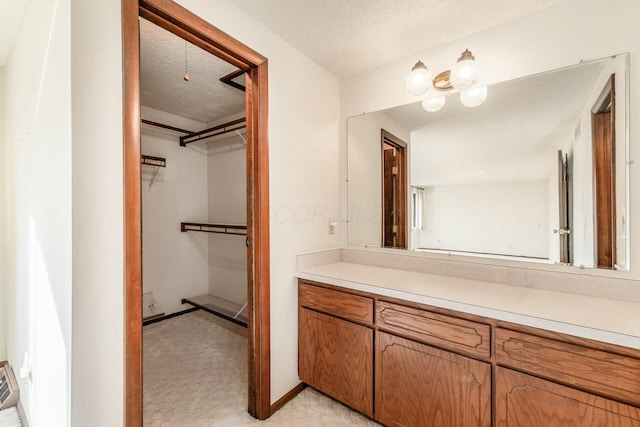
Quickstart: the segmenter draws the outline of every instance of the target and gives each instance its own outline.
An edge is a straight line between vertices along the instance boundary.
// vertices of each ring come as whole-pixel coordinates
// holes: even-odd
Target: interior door
[[[570,237],[568,200],[569,190],[568,163],[568,159],[566,154],[563,156],[562,150],[558,150],[558,177],[559,211],[559,222],[557,231],[559,234],[559,263],[568,265],[570,262],[570,245],[571,241]]]
[[[598,268],[613,269],[616,262],[616,231],[615,158],[615,106],[614,75],[610,80],[592,110],[593,153],[595,177],[595,187],[596,259]]]
[[[407,214],[407,186],[406,143],[388,132],[382,129],[382,205],[382,246],[386,247],[407,249],[407,229],[408,225]]]
[[[394,247],[396,243],[394,228],[396,224],[396,211],[395,207],[396,195],[396,182],[394,173],[395,153],[393,147],[383,147],[383,185],[384,189],[383,206],[384,217],[383,236],[383,247]]]

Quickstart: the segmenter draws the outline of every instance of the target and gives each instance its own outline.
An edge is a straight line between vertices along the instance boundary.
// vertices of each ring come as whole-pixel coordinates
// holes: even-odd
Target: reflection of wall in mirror
[[[381,210],[382,205],[381,192],[382,177],[381,172],[381,128],[410,144],[409,132],[400,124],[382,112],[358,116],[351,118],[348,123],[349,144],[348,148],[349,166],[349,204],[348,211],[349,217],[348,238],[350,244],[372,247],[381,247],[382,233]],[[410,182],[409,175],[406,182]],[[410,212],[409,205],[406,212]]]
[[[425,227],[418,235],[417,248],[422,248],[527,257],[548,259],[548,205],[547,183],[543,181],[523,181],[515,182],[472,183],[459,185],[449,185],[425,187]]]

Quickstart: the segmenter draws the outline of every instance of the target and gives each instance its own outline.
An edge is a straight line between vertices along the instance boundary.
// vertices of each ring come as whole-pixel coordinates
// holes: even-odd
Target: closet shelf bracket
[[[183,222],[182,221],[180,230],[181,232],[194,231],[221,234],[240,235],[247,236],[246,225],[215,224],[205,223]]]
[[[161,157],[150,156],[146,155],[142,155],[142,165],[154,166],[156,168],[152,177],[149,184],[149,188],[151,188],[158,174],[161,167],[166,167],[166,159]]]
[[[146,155],[142,155],[142,164],[145,165],[160,167],[166,167],[166,159],[161,157],[150,156]]]

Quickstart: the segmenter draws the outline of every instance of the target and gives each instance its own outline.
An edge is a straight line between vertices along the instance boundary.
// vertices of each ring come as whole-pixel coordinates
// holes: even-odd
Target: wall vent
[[[0,362],[0,410],[2,410],[14,406],[16,406],[19,400],[19,392],[16,380],[8,362]]]

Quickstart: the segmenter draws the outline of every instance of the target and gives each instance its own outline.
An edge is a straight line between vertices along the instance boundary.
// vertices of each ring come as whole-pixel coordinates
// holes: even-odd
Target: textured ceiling
[[[566,0],[294,0],[229,0],[261,23],[336,76],[343,77],[371,69],[391,61],[400,59],[429,48],[437,46],[515,19]]]
[[[476,108],[468,108],[461,105],[458,94],[449,96],[443,109],[435,113],[426,113],[419,103],[412,104],[387,110],[387,114],[413,133],[411,143],[412,185],[439,185],[512,180],[537,180],[545,179],[556,170],[557,146],[572,142],[580,111],[584,108],[603,65],[600,61],[494,85],[489,88],[487,102]]]
[[[383,64],[509,21],[566,0],[298,0],[229,0],[336,76],[342,77],[374,68]],[[188,70],[191,78],[188,83],[182,79],[185,69],[184,47],[185,41],[146,21],[141,19],[141,99],[143,105],[207,123],[215,122],[244,110],[244,93],[221,83],[217,79],[235,70],[232,66],[193,45],[188,44]]]
[[[140,23],[141,91],[141,101],[142,105],[206,123],[212,123],[244,111],[245,107],[245,93],[219,81],[220,77],[237,70],[235,67],[192,44],[141,18]],[[187,46],[187,68],[190,78],[189,82],[182,79],[185,72],[185,42]]]
[[[6,64],[11,47],[20,22],[20,20],[26,4],[26,0],[3,0],[0,9],[0,68]]]

